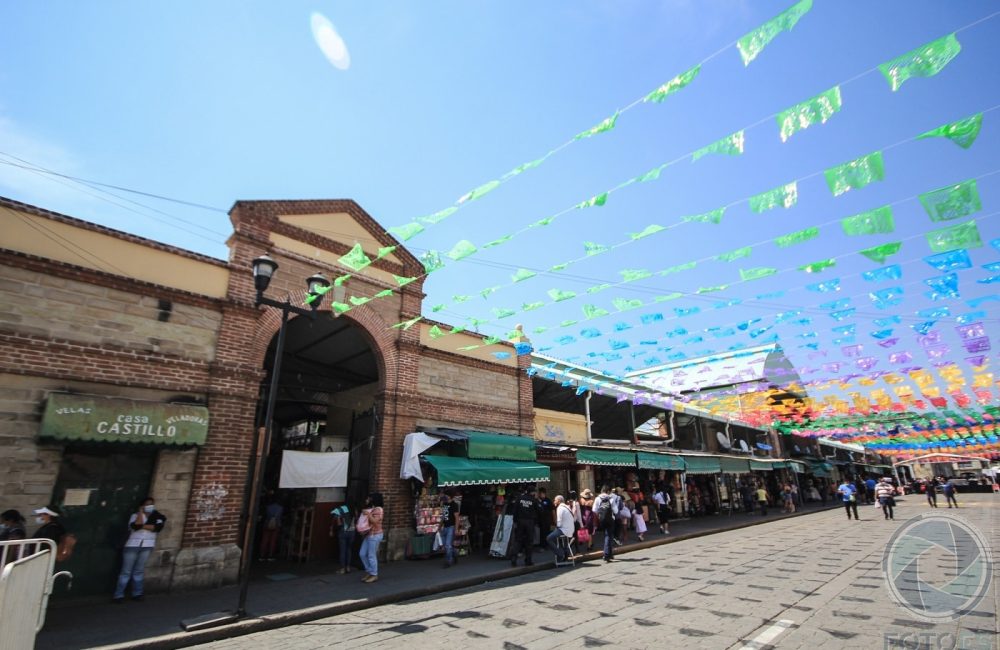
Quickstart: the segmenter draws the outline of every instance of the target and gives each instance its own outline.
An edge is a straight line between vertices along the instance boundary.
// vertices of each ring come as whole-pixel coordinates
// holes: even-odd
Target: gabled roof
[[[405,267],[414,270],[423,269],[423,264],[357,203],[349,199],[309,199],[305,200],[237,200],[229,214],[237,232],[252,232],[255,227],[263,227],[270,230],[272,238],[276,235],[287,237],[331,252],[337,255],[343,255],[351,250],[353,243],[359,243],[369,257],[373,258],[380,248],[393,246],[398,248],[373,266]]]
[[[626,377],[614,377],[598,371],[542,354],[533,352],[531,356],[531,366],[537,378],[560,384],[565,383],[574,390],[588,390],[600,395],[610,396],[620,401],[626,400],[635,403],[642,403],[661,409],[698,416],[712,420],[752,426],[735,417],[728,417],[685,403],[674,393],[657,389]],[[644,423],[649,417],[640,420],[636,424]]]
[[[632,382],[666,393],[681,394],[697,391],[706,391],[755,383],[772,384],[785,384],[800,381],[796,371],[777,343],[729,352],[657,366],[628,373],[625,377]]]

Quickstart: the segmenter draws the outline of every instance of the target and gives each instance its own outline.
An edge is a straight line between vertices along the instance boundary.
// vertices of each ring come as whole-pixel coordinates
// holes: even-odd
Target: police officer
[[[509,514],[513,517],[514,540],[510,550],[511,566],[517,566],[518,553],[523,550],[525,557],[525,566],[533,565],[532,556],[532,545],[535,528],[539,520],[540,506],[533,493],[535,488],[526,485],[517,497],[511,501]]]

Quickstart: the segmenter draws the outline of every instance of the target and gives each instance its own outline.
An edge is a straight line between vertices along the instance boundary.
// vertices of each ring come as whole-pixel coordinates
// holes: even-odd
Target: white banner
[[[315,488],[346,487],[347,483],[349,452],[318,452],[284,451],[282,455],[282,461],[279,488]]]

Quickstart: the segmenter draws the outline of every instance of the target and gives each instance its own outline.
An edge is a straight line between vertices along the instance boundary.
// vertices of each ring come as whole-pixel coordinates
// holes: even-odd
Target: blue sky
[[[528,331],[577,318],[581,323],[532,335],[537,347],[614,372],[765,339],[775,333],[797,367],[845,360],[841,347],[858,343],[879,361],[874,370],[895,370],[886,355],[908,349],[915,367],[952,359],[972,378],[954,328],[959,314],[984,310],[987,334],[1000,332],[1000,301],[971,308],[966,301],[997,293],[999,285],[976,282],[996,274],[981,266],[1000,260],[1000,252],[987,244],[970,252],[973,268],[958,272],[961,298],[931,301],[923,279],[942,275],[920,259],[931,254],[922,233],[959,222],[932,223],[915,198],[916,194],[1000,170],[1000,109],[986,113],[978,142],[966,151],[941,138],[898,144],[939,125],[1000,105],[1000,15],[958,33],[963,51],[936,77],[911,79],[894,93],[874,66],[996,12],[996,3],[896,1],[870,3],[819,1],[792,31],[780,35],[747,67],[732,42],[794,3],[787,1],[673,2],[356,3],[231,2],[151,4],[58,2],[7,4],[0,7],[0,151],[56,171],[217,207],[214,212],[127,195],[162,212],[79,191],[77,186],[0,164],[0,194],[224,259],[229,223],[224,211],[237,199],[353,198],[387,228],[447,207],[466,192],[562,144],[706,58],[696,81],[661,104],[639,104],[621,115],[614,130],[577,142],[406,243],[418,255],[432,249],[446,253],[461,239],[482,246],[747,126],[744,155],[674,163],[657,180],[616,191],[605,206],[572,211],[497,248],[449,264],[426,279],[425,314],[449,323],[496,318],[493,311],[549,299],[550,288],[584,294],[588,286],[621,282],[623,269],[657,270],[697,260],[697,269],[631,283],[480,326],[484,334],[500,334],[522,321]],[[781,143],[773,114],[841,83],[842,111]],[[833,198],[819,171],[884,148],[886,180]],[[745,202],[732,204],[719,225],[679,222],[682,216],[706,212],[799,178],[798,203],[791,209],[752,214]],[[843,236],[838,219],[892,202],[897,232],[863,237]],[[350,53],[351,67],[339,70],[326,61],[309,31],[314,11],[334,23]],[[894,283],[865,283],[858,274],[879,267],[855,251],[897,239],[905,245],[888,263],[900,263],[903,277]],[[974,216],[984,242],[1000,237],[1000,173],[978,180],[983,209]],[[952,350],[943,357],[928,359],[910,326],[927,321],[915,312],[947,305],[951,314],[932,326]],[[547,275],[550,266],[584,257],[584,242],[614,245],[653,223],[670,229]],[[612,299],[643,299],[644,307],[584,323],[582,304],[614,310]],[[899,316],[893,349],[876,346],[873,319]],[[868,292],[902,285],[904,301],[884,311],[873,307]],[[753,339],[748,333],[797,308],[813,322],[793,327],[785,323]],[[772,238],[820,224],[819,238],[780,250]],[[819,304],[850,297],[858,313],[845,321],[834,321]],[[763,266],[782,271],[764,280],[739,284],[739,269]],[[838,278],[842,291],[828,295],[807,291],[804,285]],[[814,276],[794,269],[833,256],[838,265]],[[758,317],[761,323],[717,340],[707,328],[726,329]],[[751,244],[752,256],[728,263],[711,258]],[[539,277],[507,287],[518,267],[541,271]],[[843,342],[831,328],[856,323],[856,342]],[[611,340],[629,343],[618,360],[588,354],[611,353]],[[650,305],[655,295],[686,294],[677,300]],[[698,296],[697,289],[727,284],[725,291]],[[643,326],[640,316],[658,313],[665,319]],[[674,310],[698,306],[702,313],[679,317]],[[589,326],[602,334],[588,340],[579,334]],[[504,286],[484,301],[481,289]],[[469,302],[452,303],[454,295],[475,295]],[[716,309],[713,304],[734,300],[742,304]],[[688,335],[667,336],[680,326]]]

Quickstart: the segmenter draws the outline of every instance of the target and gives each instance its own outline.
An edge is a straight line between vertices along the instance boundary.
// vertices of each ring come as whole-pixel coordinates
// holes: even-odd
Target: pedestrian
[[[663,489],[661,484],[653,495],[653,501],[657,508],[657,514],[659,522],[659,526],[662,534],[669,535],[669,512],[670,498],[669,494]]]
[[[362,582],[373,583],[378,580],[378,549],[383,538],[384,502],[382,495],[376,491],[367,496],[365,506],[358,519],[356,526],[357,533],[364,536],[360,551],[360,556],[365,572]]]
[[[634,508],[634,503],[630,500],[625,500],[623,505],[620,507],[617,519],[617,533],[615,537],[616,543],[620,546],[627,543],[628,532],[632,519],[632,512]]]
[[[26,539],[25,519],[16,509],[9,509],[0,514],[0,541],[14,541]]]
[[[454,540],[457,521],[457,506],[452,500],[449,495],[445,494],[441,496],[441,505],[442,515],[440,528],[441,544],[444,550],[445,556],[444,568],[449,568],[454,565],[456,559],[455,557]]]
[[[876,497],[875,490],[878,482],[871,476],[869,474],[868,477],[864,482],[865,490],[865,504],[870,505],[875,504]]]
[[[816,487],[814,483],[810,482],[806,493],[807,495],[807,501],[814,503],[820,501],[820,492]]]
[[[627,528],[627,526],[623,527],[623,522],[631,520],[631,512],[628,516],[628,520],[621,517],[621,511],[625,506],[627,499],[624,488],[618,487],[613,490],[612,496],[617,500],[618,506],[619,514],[616,518],[615,522],[613,538],[616,545],[620,547],[623,543],[627,531],[622,528]]]
[[[579,500],[582,526],[581,530],[587,530],[586,540],[580,539],[581,543],[586,543],[588,551],[593,549],[593,538],[597,528],[597,523],[593,509],[595,498],[591,489],[587,488],[582,491]]]
[[[765,486],[761,483],[756,491],[756,498],[759,508],[761,516],[767,516],[768,496]]]
[[[58,544],[60,540],[66,533],[66,529],[59,520],[59,512],[46,507],[33,510],[36,523],[40,526],[31,536],[32,539],[49,539]]]
[[[263,524],[259,553],[259,561],[275,561],[277,548],[283,519],[284,508],[272,490],[268,495],[267,504],[264,511]]]
[[[336,573],[345,574],[352,571],[352,551],[356,530],[356,518],[346,503],[331,510],[332,519],[330,535],[335,536],[338,542],[338,556],[340,567]]]
[[[936,477],[932,477],[930,480],[925,482],[925,488],[927,500],[929,505],[934,508],[937,508],[937,489],[939,484]]]
[[[122,564],[112,602],[120,605],[124,600],[125,591],[130,581],[132,585],[131,592],[133,601],[142,601],[144,597],[144,569],[150,555],[154,549],[158,533],[163,529],[167,518],[156,510],[154,498],[148,497],[139,504],[137,510],[130,515],[128,522],[128,536],[122,554]]]
[[[546,488],[542,487],[537,489],[537,498],[539,505],[539,516],[538,520],[539,534],[539,542],[538,547],[542,549],[552,527],[554,515],[553,503],[547,496]]]
[[[895,491],[890,478],[883,478],[875,488],[875,492],[876,498],[883,511],[886,520],[894,519],[893,509],[895,505],[894,495]]]
[[[531,566],[533,562],[532,558],[533,536],[539,519],[540,507],[539,502],[529,488],[524,488],[516,498],[511,501],[509,513],[513,518],[513,543],[509,552],[512,567],[516,567],[519,553],[523,551],[525,566]]]
[[[579,502],[579,497],[576,491],[570,490],[566,499],[566,504],[573,516],[574,524],[574,531],[578,531],[582,526],[582,514]],[[557,525],[558,523],[558,512],[557,514]]]
[[[635,503],[632,515],[632,522],[639,542],[644,541],[644,536],[647,531],[647,527],[644,519],[645,509],[641,500]]]
[[[958,492],[952,478],[948,478],[944,480],[942,488],[949,509],[953,507],[958,508],[958,504],[955,495]]]
[[[740,488],[740,492],[743,503],[744,512],[751,514],[755,511],[754,500],[754,488],[750,481],[745,479],[741,481]]]
[[[857,501],[859,492],[857,486],[845,479],[838,489],[838,491],[844,504],[848,519],[850,520],[852,511],[854,515],[854,520],[859,520],[857,506]]]
[[[794,496],[792,488],[789,484],[785,484],[783,487],[781,495],[782,495],[784,508],[782,509],[786,513],[794,513],[795,509]]]
[[[596,524],[604,533],[603,552],[603,558],[605,562],[613,561],[614,532],[619,510],[619,500],[616,495],[612,495],[610,486],[606,484],[601,487],[601,492],[594,501],[593,511]]]
[[[793,505],[792,512],[795,512],[796,506],[800,508],[803,504],[801,499],[797,482],[792,482],[790,485],[792,500]]]
[[[553,502],[555,506],[556,524],[555,528],[547,535],[546,542],[548,546],[552,551],[556,562],[559,563],[566,561],[567,557],[566,550],[568,546],[564,549],[559,544],[560,537],[572,538],[575,532],[573,515],[571,510],[566,503],[563,495],[557,495]]]

